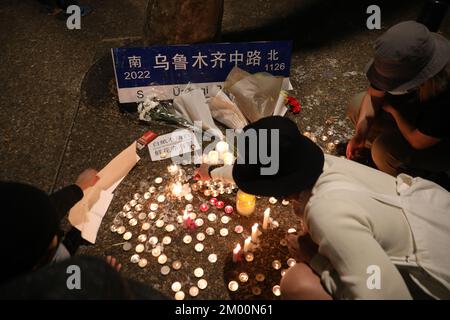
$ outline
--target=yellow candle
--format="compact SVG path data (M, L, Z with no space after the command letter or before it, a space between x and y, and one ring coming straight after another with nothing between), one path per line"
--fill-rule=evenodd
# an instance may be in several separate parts
M262 227L265 231L267 228L269 223L270 213L270 208L267 208L264 212L263 225Z
M244 216L248 216L252 214L254 212L256 204L256 198L254 195L248 194L240 190L238 190L236 198L236 208L238 213Z
M258 223L255 223L252 227L252 229L251 240L256 243L258 239Z
M245 253L251 250L251 237L248 237L244 242L244 249L243 249Z

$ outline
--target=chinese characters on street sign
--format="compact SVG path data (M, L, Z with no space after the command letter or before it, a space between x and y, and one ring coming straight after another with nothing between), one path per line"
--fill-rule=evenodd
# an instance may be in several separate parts
M270 42L230 43L158 46L139 48L113 48L112 54L120 103L125 103L142 101L147 94L156 93L160 99L171 99L180 94L187 84L191 84L203 89L206 96L217 88L221 87L231 69L236 66L250 73L267 72L273 75L288 78L290 73L290 63L292 42L288 41L274 41Z

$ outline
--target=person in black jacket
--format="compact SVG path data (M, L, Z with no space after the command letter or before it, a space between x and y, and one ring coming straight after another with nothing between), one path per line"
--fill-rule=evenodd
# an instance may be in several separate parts
M66 187L50 195L32 186L20 183L10 182L0 182L0 195L1 211L3 219L2 228L0 235L0 253L2 257L0 267L0 283L41 267L70 257L83 241L79 231L73 227L64 238L59 226L61 221L75 204L82 199L84 190L98 182L97 171L93 169L88 169L81 173L74 184Z

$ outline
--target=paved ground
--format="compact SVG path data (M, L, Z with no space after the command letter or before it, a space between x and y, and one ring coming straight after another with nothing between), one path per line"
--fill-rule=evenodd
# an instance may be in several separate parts
M68 31L63 22L41 13L37 1L3 1L0 5L0 29L9 31L0 33L0 91L2 95L0 102L0 179L28 182L49 191L73 182L79 172L86 167L100 168L133 140L149 128L137 122L135 115L121 113L117 107L110 59L108 55L109 48L130 44L139 44L146 2L137 0L112 1L86 0L95 10L91 15L82 19L82 31ZM344 139L352 134L352 128L344 117L345 107L352 94L363 90L367 84L362 70L372 54L371 43L385 29L397 22L416 18L422 1L398 1L394 4L381 0L383 30L370 32L365 27L367 1L303 1L225 0L225 10L223 22L223 41L234 41L282 39L293 39L295 50L292 59L291 81L294 87L293 95L303 104L303 113L293 118L302 128L311 127L311 131L320 137L323 131L333 130L335 139ZM141 180L148 181L158 172L157 168L145 169L145 160L118 189L118 195L99 235L99 244L84 251L98 256L110 252L114 240L108 232L114 211L124 203ZM450 19L447 18L442 28L446 36L450 36ZM157 125L151 128L158 132L166 132L166 128ZM224 290L209 297L224 297Z
M72 180L84 165L99 166L128 142L114 139L116 147L108 147L111 151L104 155L97 152L89 152L89 157L83 156L84 160L70 158L69 154L75 149L87 152L105 138L96 111L85 119L80 101L83 79L90 67L112 47L138 41L142 31L146 0L112 1L107 4L98 0L85 0L95 9L91 15L82 20L82 31L68 31L63 21L48 17L41 12L37 0L19 1L5 0L0 4L0 28L9 32L1 32L0 37L2 49L0 53L0 90L2 97L0 104L0 163L2 167L0 178L28 182L50 191ZM292 81L297 95L306 109L301 119L320 125L326 117L335 114L342 116L342 111L351 94L360 90L366 85L364 77L360 72L371 54L371 42L380 32L365 30L365 1L294 1L290 0L272 1L256 0L248 1L226 0L223 24L224 40L294 39L296 51L292 60ZM395 5L382 1L383 29L398 21L415 18L421 1L397 1ZM110 126L128 126L123 117L106 119L104 124ZM82 146L72 135L72 128L78 127L87 131L82 137ZM310 112L308 108L321 109L320 113ZM448 18L442 29L449 31ZM109 106L110 112L116 112L115 106ZM139 135L139 130L131 129L135 136ZM322 117L316 120L311 118L314 114ZM94 126L98 131L97 135L92 130Z

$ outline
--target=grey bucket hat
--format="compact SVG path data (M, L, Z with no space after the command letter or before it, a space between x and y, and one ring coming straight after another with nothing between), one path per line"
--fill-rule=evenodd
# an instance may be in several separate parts
M395 25L388 30L375 41L375 54L373 59L369 63L366 68L366 75L371 84L384 91L407 91L419 86L442 70L450 60L450 43L446 38L436 33L430 32L427 27L414 21L406 21Z

